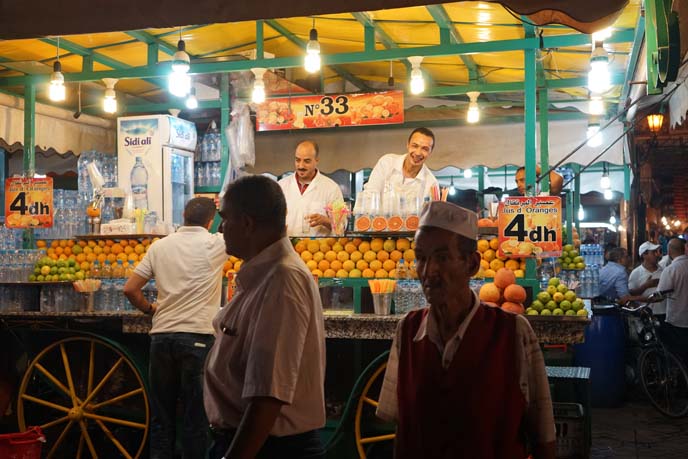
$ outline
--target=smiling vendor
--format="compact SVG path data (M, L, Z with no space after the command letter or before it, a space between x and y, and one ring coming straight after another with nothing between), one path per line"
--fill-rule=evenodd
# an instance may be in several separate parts
M425 162L432 152L435 144L435 137L432 131L426 128L416 128L410 135L407 144L407 154L403 155L388 154L381 157L371 172L369 179L364 189L370 191L384 192L387 184L390 184L393 189L402 189L413 186L417 186L423 195L428 195L431 187L438 184L437 180L427 166L425 166Z

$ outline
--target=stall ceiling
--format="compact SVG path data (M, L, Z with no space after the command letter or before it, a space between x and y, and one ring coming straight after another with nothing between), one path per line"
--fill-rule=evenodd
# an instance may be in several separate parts
M195 79L215 89L219 86L216 74L200 75L208 65L240 60L241 71L231 77L236 96L245 97L252 81L246 54L257 48L257 28L262 26L264 51L282 59L300 59L312 25L317 28L323 56L327 58L356 53L366 58L322 67L323 88L298 65L286 65L271 69L268 93L363 91L387 89L390 62L374 54L384 50L418 48L442 45L481 44L480 52L427 56L421 65L429 83L429 95L447 100L447 105L466 103L464 93L472 88L482 91L481 101L518 106L523 103L524 53L518 44L541 33L544 47L537 52L542 74L550 84L550 100L587 100L586 78L591 52L590 38L567 26L551 24L531 29L530 21L567 21L582 30L612 22L613 37L606 41L614 87L604 96L612 109L621 96L632 49L640 44L634 31L640 18L641 0L578 0L556 2L569 16L542 11L531 17L522 16L496 2L467 2L395 8L420 3L412 0L398 1L303 2L266 1L260 2L151 2L129 1L107 2L107 9L92 5L75 15L77 0L50 3L51 8L43 10L39 2L30 8L16 0L3 2L0 13L3 18L0 36L35 36L46 32L107 30L178 23L181 12L188 22L201 22L200 12L205 12L204 21L245 19L264 16L285 17L299 12L314 16L232 22L95 33L61 35L59 52L68 92L63 108L76 108L77 81L92 81L82 86L83 111L101 115L102 85L99 80L104 76L119 75L118 96L131 114L144 112L148 104L184 104L168 94L164 77L165 61L170 61L181 36L192 59L191 73L196 73ZM38 81L38 99L46 103L47 73L58 55L57 36L0 41L0 90L21 96L28 81ZM391 59L397 89L406 89L410 65L405 58ZM552 1L503 0L516 11L534 14ZM365 50L364 25L375 29L375 50ZM47 11L54 12L49 24L42 22ZM421 104L412 97L407 97L407 106ZM344 14L343 9L369 11Z

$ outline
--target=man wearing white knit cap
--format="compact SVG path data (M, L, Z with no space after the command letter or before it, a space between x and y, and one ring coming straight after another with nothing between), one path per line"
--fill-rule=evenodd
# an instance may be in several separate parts
M435 201L424 206L415 239L417 271L430 307L409 312L400 322L393 342L377 411L378 416L388 421L396 421L395 458L524 458L531 454L536 459L555 457L555 431L549 387L543 357L536 337L526 318L482 304L469 286L469 280L479 270L480 256L476 249L477 229L477 214L450 203Z

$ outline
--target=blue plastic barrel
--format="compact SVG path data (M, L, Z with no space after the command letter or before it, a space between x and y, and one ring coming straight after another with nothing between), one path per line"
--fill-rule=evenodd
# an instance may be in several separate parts
M590 367L591 403L593 407L617 407L622 403L625 390L625 329L621 313L612 305L594 305L591 322L585 329L585 342L575 346L575 366Z

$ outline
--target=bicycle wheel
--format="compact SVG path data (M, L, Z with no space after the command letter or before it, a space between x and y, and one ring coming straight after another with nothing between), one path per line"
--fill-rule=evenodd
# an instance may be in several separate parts
M639 374L642 387L653 406L665 416L673 418L685 417L688 413L688 373L679 359L671 352L658 348L644 350L639 359Z

